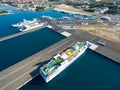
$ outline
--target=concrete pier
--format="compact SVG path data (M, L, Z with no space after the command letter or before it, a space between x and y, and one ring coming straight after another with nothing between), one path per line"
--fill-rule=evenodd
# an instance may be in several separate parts
M23 35L30 32L37 30L38 30L45 27L46 26L43 26L33 29L23 32L21 32L7 36L6 36L2 38L0 38L0 42L13 38L18 36Z
M115 62L120 64L120 44L118 43L113 42L108 40L106 40L102 38L89 33L81 30L68 30L66 31L72 33L72 36L76 39L74 40L83 41L88 41L92 43L97 45L98 47L94 50L92 50L100 54L105 56L106 57L111 58L109 59ZM98 42L100 39L105 40L106 41L106 45L104 46L99 45Z
M51 56L52 56L60 52L66 48L73 45L73 44L77 42L73 37L69 37L49 47L42 51L41 51L34 55L24 60L19 63L16 64L5 70L1 72L0 73L0 90L14 90L21 86L25 83L32 79L34 77L39 74L39 69L40 65L51 58Z
M5 70L0 72L0 90L14 90L19 88L26 83L32 79L39 74L39 67L44 63L49 60L52 56L60 52L66 48L70 46L71 46L78 41L88 41L92 43L92 44L96 44L98 47L95 49L92 50L103 55L118 63L120 63L120 44L116 43L115 43L111 41L106 40L106 44L105 46L101 46L97 44L98 40L103 39L101 38L96 36L83 31L75 30L67 30L67 32L71 33L71 36L70 36L63 40L43 50L33 55L18 63L10 67ZM60 34L62 30L60 29L56 31L59 32ZM8 38L4 39L1 41L7 40L7 39ZM57 27L55 28L57 29ZM10 39L9 37L8 39Z

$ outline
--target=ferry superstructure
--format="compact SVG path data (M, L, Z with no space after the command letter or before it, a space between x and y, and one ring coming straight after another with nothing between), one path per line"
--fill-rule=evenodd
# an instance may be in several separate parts
M29 24L37 22L37 19L35 17L33 20L29 20L23 19L23 22L20 22L16 24L12 24L12 27L19 28Z
M45 23L34 22L36 23L31 23L23 26L23 27L20 28L20 32L21 30L22 32L30 30L39 28L43 26L44 24Z
M71 47L66 49L62 52L52 57L49 62L41 67L40 67L39 71L41 76L42 76L46 83L48 83L50 81L65 69L76 60L77 60L77 58L81 56L86 50L88 47L87 43L83 42L77 42L76 44Z

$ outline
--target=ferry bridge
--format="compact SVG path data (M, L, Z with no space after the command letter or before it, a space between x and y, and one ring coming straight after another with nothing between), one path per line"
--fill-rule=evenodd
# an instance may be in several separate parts
M19 89L20 87L28 82L39 74L39 67L44 63L49 60L52 56L60 52L66 48L70 46L71 46L78 41L89 41L96 44L98 40L103 39L103 38L98 37L83 31L72 30L68 30L66 31L72 34L72 35L57 43L37 53L29 57L14 65L0 72L0 90L12 90ZM106 46L102 46L98 45L99 46L95 51L107 57L112 59L114 61L118 63L120 63L120 54L119 56L120 50L120 44L118 43L113 42L108 40L106 40ZM60 28L58 32L64 31ZM57 25L56 27L53 28L57 28ZM13 37L15 37L14 34ZM5 38L4 40L6 40Z

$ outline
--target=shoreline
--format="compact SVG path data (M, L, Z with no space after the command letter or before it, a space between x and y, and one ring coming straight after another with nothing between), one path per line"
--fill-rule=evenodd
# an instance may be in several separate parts
M9 13L4 13L0 14L0 16L5 15L9 15L13 13L7 12Z
M20 69L21 71L24 71L22 70L23 68L26 69L26 71L28 71L28 69L24 67L29 67L27 66L29 63L32 63L32 65L31 66L37 65L35 63L41 62L40 61L43 61L46 60L51 57L51 56L54 55L56 52L54 52L54 51L57 51L57 53L61 51L61 49L64 50L64 48L68 47L70 45L71 46L74 42L78 41L77 38L74 37L77 36L80 39L81 38L81 40L80 41L82 41L82 40L87 40L88 37L88 40L90 40L90 38L89 37L93 36L92 34L88 33L85 34L85 35L83 35L84 33L83 34L79 35L79 33L76 32L78 34L75 34L75 33L71 33L73 35L65 39L64 39L63 40L43 50L43 51L40 51L41 53L37 53L35 55L33 55L23 61L22 61L16 64L17 64L5 70L4 71L3 73L6 73L8 75L7 73L12 72L10 71L11 70L11 68L14 68L17 67L18 65L22 65L22 67L18 69L16 69L16 71L14 71L14 73L12 74L12 73L10 73L11 75L16 75L16 74L18 71L17 70L19 70ZM19 83L17 83L17 85L18 87L16 88L15 86L14 88L18 89L31 80L32 80L32 77L30 75L29 72L32 72L32 70L34 71L35 70L37 71L37 69L36 68L38 68L37 66L36 67L32 67L32 69L29 68L31 71L28 72L26 73L23 73L23 75L18 77L18 81ZM113 59L110 57L111 54L110 54L111 52L107 54L105 54L105 55L104 54L103 55L101 53L104 53L107 52L104 48L106 48L106 47L99 47L98 49L95 50L97 53L101 54L102 56L104 55L104 56L106 56L106 57L110 58L111 61L116 61L116 59ZM39 58L38 59L35 59L35 56L39 56ZM10 79L10 76L6 76L5 80L7 78ZM47 50L48 51L48 54L45 54ZM20 80L23 80L23 82L19 82ZM59 47L56 49L56 48L54 48L56 46L56 47ZM14 86L13 84L11 84L11 87L12 87L12 85ZM7 87L6 88L10 88L10 86ZM53 51L53 49L52 48L54 48L55 50ZM12 83L16 83L17 81L16 82L12 82ZM64 44L65 44L65 47L64 47ZM100 51L102 49L103 51ZM47 55L48 57L45 57ZM33 76L36 76L37 74ZM84 37L86 37L85 39ZM50 50L52 50L52 52ZM51 54L49 54L50 52ZM39 55L41 55L41 57ZM42 59L41 57L43 57ZM30 60L31 62L29 62ZM35 60L36 62L34 62ZM27 63L28 61L29 63ZM28 64L26 65L26 63ZM2 74L3 76L4 74ZM65 42L63 43L63 42ZM60 44L60 43L62 43ZM60 48L60 47L62 47ZM53 54L51 55L51 54ZM118 57L118 58L120 58ZM118 62L120 64L120 63ZM9 70L7 71L7 70ZM8 84L10 84L8 83ZM81 33L81 32L80 32ZM97 36L96 36L97 37ZM80 37L80 38L79 37ZM82 38L81 37L82 37ZM84 39L83 38L84 38ZM75 40L76 40L76 41ZM49 50L49 51L48 51ZM99 51L99 52L98 52ZM104 51L105 51L105 52ZM45 55L44 54L45 54ZM33 57L33 58L32 57ZM114 57L113 57L114 58ZM33 63L34 62L34 63ZM24 65L24 66L23 66ZM22 84L21 84L22 83ZM21 84L21 85L20 84ZM3 88L4 88L4 87Z
M58 5L54 8L52 9L55 11L66 13L70 14L74 14L87 15L91 16L93 14L91 13L86 12L81 10L83 9L77 9L71 6L63 4L59 5Z

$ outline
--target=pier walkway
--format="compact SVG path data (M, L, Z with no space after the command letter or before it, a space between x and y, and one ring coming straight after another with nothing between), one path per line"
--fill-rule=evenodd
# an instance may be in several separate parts
M89 33L81 30L67 30L67 32L72 33L72 36L76 39L74 40L81 41L90 41L92 43L97 45L98 47L94 50L92 50L100 54L105 56L106 57L111 58L109 59L120 64L120 44L116 42L111 42L113 41L106 40L102 38ZM106 45L104 46L99 45L98 43L99 39L100 41L101 39L106 41Z
M120 63L120 44L112 42L113 41L106 40L102 38L88 33L84 31L76 30L68 30L66 31L72 34L72 35L65 39L45 49L33 55L18 63L0 72L0 90L14 90L19 88L23 85L30 81L32 79L39 74L39 67L44 63L49 60L52 56L60 52L66 48L70 46L71 46L78 41L88 41L94 44L96 44L99 46L94 51L103 55L106 57L110 58L113 61ZM102 39L106 41L106 45L104 46L98 45L97 42L101 39ZM61 27L59 31L56 31L60 33L64 31L66 30L61 30ZM3 39L6 40L8 39ZM56 28L57 30L57 27Z
M47 26L41 26L41 27L29 30L24 32L20 32L7 36L6 36L2 38L0 38L0 42L13 38L19 36L33 31L38 30Z
M39 69L40 65L51 58L51 56L52 56L60 52L66 48L73 45L75 42L76 44L76 40L72 37L71 36L67 38L47 48L42 51L41 51L34 55L29 57L26 59L16 64L5 70L1 72L0 73L0 90L14 90L26 83L32 79L37 75L39 74Z

